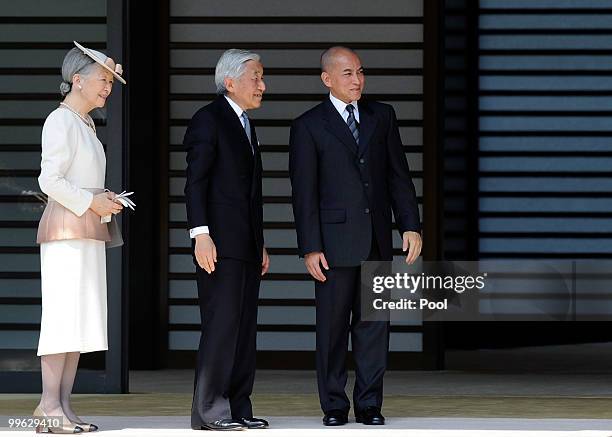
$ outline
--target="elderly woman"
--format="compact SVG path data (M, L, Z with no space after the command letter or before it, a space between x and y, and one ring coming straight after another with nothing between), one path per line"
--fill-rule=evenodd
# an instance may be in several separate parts
M45 121L42 134L42 157L39 184L49 201L40 221L37 240L40 244L42 312L38 354L41 358L43 390L41 400L34 414L42 423L35 431L57 433L78 433L98 430L95 425L83 422L71 408L70 397L81 353L107 350L107 326L105 246L111 239L107 222L109 217L120 212L123 207L114 200L114 193L104 191L106 158L102 143L97 138L95 125L88 113L95 108L103 108L111 92L115 78L124 84L121 66L102 53L82 46L75 42L76 47L69 51L63 60L60 90L64 99ZM62 417L59 426L50 419Z

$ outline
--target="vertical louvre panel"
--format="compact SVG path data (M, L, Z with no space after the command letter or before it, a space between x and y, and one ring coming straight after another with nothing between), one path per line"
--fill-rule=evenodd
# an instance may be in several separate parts
M293 2L264 4L253 10L248 2L200 2L193 0L173 0L170 4L170 93L168 217L168 343L170 354L198 349L199 319L196 282L190 251L183 194L185 163L185 153L181 144L186 125L196 110L214 99L214 67L222 51L232 47L252 49L261 55L265 70L267 90L262 107L251 114L258 128L263 160L264 228L266 243L272 258L271 270L262 280L258 324L258 349L270 353L285 351L308 353L314 351L314 287L297 252L294 220L291 207L288 156L289 125L292 119L321 101L327 94L320 80L319 58L323 49L336 44L344 44L358 50L367 72L366 92L370 97L393 104L399 119L401 134L420 202L422 198L422 160L423 0L394 0L375 5L370 2L327 2L317 0L306 5ZM396 352L420 352L422 348L422 326L393 326L391 349ZM394 244L399 256L402 242L394 234Z
M444 258L450 260L476 259L474 239L477 224L475 210L477 182L475 156L477 146L476 131L476 78L474 72L474 65L477 57L473 46L474 42L475 10L474 3L467 0L446 0L444 10L444 35L445 39L443 75L444 79L444 170Z
M479 15L479 135L479 251L482 258L500 257L585 258L608 257L612 240L610 223L612 184L612 132L610 99L612 90L612 1L538 1L481 0Z
M27 369L35 361L40 319L40 270L39 249L35 242L37 225L44 205L28 192L39 191L37 177L40 171L40 138L44 119L60 102L59 85L61 78L61 64L66 51L73 47L72 40L77 40L92 48L104 49L106 44L106 0L67 0L60 3L37 0L25 0L18 2L0 2L0 20L2 28L0 35L0 338L1 370ZM104 120L97 120L100 138L105 141Z

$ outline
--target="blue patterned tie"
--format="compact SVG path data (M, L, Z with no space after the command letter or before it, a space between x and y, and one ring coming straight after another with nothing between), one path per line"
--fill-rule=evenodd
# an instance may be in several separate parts
M242 120L243 118L244 124L244 128L249 141L250 147L251 145L252 152L254 155L254 148L252 143L250 123L246 112L244 110L241 115Z
M348 113L347 123L350 130L354 138L356 143L359 145L359 137L358 124L355 118L354 113L354 109L355 109L353 105L350 104L346 106L346 110L347 110L349 114Z

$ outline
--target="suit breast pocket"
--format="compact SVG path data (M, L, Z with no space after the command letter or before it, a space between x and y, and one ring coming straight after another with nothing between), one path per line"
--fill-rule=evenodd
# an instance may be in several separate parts
M320 218L322 223L344 223L346 220L346 209L320 209Z

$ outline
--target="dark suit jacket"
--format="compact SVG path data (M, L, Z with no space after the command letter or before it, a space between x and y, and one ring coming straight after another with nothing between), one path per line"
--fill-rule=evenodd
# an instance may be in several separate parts
M187 152L187 169L185 191L188 223L189 229L200 226L208 226L211 237L216 245L218 257L232 258L261 263L263 244L262 165L253 122L251 120L251 130L255 151L253 156L249 142L241 122L223 95L218 96L213 102L197 111L191 120L185 133L184 142Z
M292 123L290 139L290 174L292 186L293 208L297 231L299 252L300 256L315 251L323 251L331 266L356 266L368 258L371 248L373 230L382 260L392 260L392 209L401 235L405 231L420 231L420 222L417 201L406 158L403 150L394 110L390 105L362 100L358 104L360 119L360 144L359 149L346 123L328 98L320 104L303 114Z

